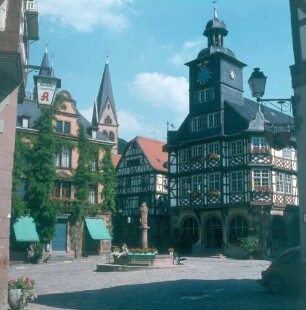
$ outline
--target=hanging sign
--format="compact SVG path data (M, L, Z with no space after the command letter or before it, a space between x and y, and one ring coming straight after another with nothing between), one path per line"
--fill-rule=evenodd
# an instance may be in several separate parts
M289 144L293 131L292 125L290 124L277 124L265 123L264 130L265 136L268 143L271 147L277 150L280 150L284 148Z
M39 104L47 105L51 106L53 102L54 97L60 82L60 80L56 78L52 77L36 76L33 78L36 80L37 90L37 99Z

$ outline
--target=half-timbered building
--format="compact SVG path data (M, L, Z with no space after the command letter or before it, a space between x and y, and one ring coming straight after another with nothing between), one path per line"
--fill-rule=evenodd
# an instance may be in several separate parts
M150 227L148 236L149 240L149 246L154 246L161 250L167 246L169 229L167 219L167 204L166 200L168 191L167 188L167 153L163 151L164 142L159 141L152 139L138 136L129 142L116 168L117 186L116 185L117 208L117 216L116 225L114 231L114 238L120 242L125 242L130 246L134 246L139 247L140 243L140 225L139 221L140 213L139 209L141 204L145 202L149 208L148 221Z
M293 138L285 148L278 150L269 145L264 129L266 124L292 124L292 119L287 115L243 97L243 68L245 64L238 60L233 52L225 47L224 40L228 32L225 23L219 19L215 7L214 18L207 23L204 34L207 39L207 47L200 51L197 58L185 64L189 67L189 113L177 131L169 131L165 148L169 155L169 207L172 244L183 251L204 252L210 249L223 249L228 253L235 251L240 239L250 235L259 237L262 255L278 249L298 242L298 204L296 147Z

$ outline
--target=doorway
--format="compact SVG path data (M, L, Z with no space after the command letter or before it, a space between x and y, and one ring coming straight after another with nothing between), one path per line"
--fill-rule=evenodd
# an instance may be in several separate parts
M205 246L207 248L213 248L211 249L217 248L221 248L222 246L222 224L220 220L215 216L209 218L206 222L204 230Z

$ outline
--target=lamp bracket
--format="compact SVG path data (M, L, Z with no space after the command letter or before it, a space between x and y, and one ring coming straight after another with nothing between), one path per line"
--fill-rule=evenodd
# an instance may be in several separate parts
M291 114L295 115L295 111L297 102L299 101L297 96L292 96L289 98L272 98L274 99L268 98L256 98L258 103L267 103L272 105L276 108L280 110L282 112L289 112L289 114ZM280 107L274 104L276 103L280 105Z

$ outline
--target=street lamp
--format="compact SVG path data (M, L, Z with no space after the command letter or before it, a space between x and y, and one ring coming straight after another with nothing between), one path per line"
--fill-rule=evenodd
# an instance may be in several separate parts
M281 150L287 146L291 138L293 131L293 127L298 125L298 121L296 117L296 97L272 99L265 99L261 98L264 96L267 77L264 74L259 68L255 68L251 75L248 81L250 88L252 96L255 97L257 102L260 103L259 108L260 113L261 111L261 103L264 102L270 103L275 102L281 105L280 107L273 105L283 113L283 107L289 107L289 110L286 112L293 112L294 121L293 122L288 115L288 122L274 124L266 121L264 125L264 130L265 136L267 141L270 146L277 150Z
M248 81L252 96L253 97L255 97L258 103L261 102L276 102L282 104L288 102L289 104L293 104L294 102L294 97L289 98L267 99L262 99L263 95L264 95L265 91L266 82L267 78L261 70L260 72L260 68L254 68L254 70L251 75Z
M264 95L265 91L266 80L267 78L260 69L261 68L254 68L254 70L251 75L248 81L251 92L252 93L252 97L256 97L258 102L259 102L261 97Z

